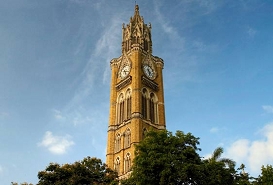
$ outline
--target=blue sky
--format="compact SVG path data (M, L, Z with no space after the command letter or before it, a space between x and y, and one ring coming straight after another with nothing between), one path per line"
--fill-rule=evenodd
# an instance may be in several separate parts
M121 51L121 34L122 22L127 24L134 11L135 1L55 0L40 1L28 0L1 0L0 13L0 173L1 183L8 184L13 181L38 183L37 172L43 170L51 162L70 163L88 156L93 156L105 160L109 104L110 68L109 63L112 58L120 57ZM234 159L239 166L243 162L246 166L246 171L255 176L259 175L261 164L273 164L273 49L273 2L264 0L239 0L233 1L223 0L219 1L209 0L155 0L151 1L139 0L140 13L144 18L145 23L152 23L153 54L164 59L164 80L167 129L173 132L180 130L191 133L200 138L201 156L208 157L216 147L223 146L225 151L223 156Z

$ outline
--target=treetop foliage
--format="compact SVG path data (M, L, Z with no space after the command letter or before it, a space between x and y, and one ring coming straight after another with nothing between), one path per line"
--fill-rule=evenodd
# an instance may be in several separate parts
M117 177L117 173L113 171L104 164L101 160L96 158L86 157L81 161L77 161L72 164L68 164L60 165L56 163L51 163L47 166L45 170L38 172L38 176L39 180L38 185L81 185L88 184L104 185L113 184L117 183L116 179Z
M222 147L216 148L211 157L207 159L203 159L197 152L201 150L198 146L199 144L199 138L195 137L190 133L185 134L183 131L177 131L174 136L171 132L165 131L152 131L148 132L145 139L136 146L136 156L134 160L134 164L132 169L132 173L130 178L121 182L122 185L152 185L156 184L161 185L238 185L251 185L262 184L258 182L272 182L273 174L272 166L262 167L262 176L256 179L244 172L245 166L242 164L238 170L235 170L235 162L231 159L221 157L224 151Z
M136 156L134 160L134 165L132 174L132 178L139 184L178 184L181 182L194 183L193 180L198 173L194 173L199 170L199 164L201 164L201 160L199 154L196 152L200 150L197 146L199 143L199 138L194 137L191 133L185 134L181 131L177 131L175 135L165 130L160 132L152 131L148 132L145 139L136 146Z
M199 143L199 139L190 133L185 134L183 131L177 131L174 136L171 131L163 130L161 131L149 131L144 139L136 147L131 176L127 180L118 181L118 177L116 172L108 168L100 159L96 158L87 157L80 161L77 161L72 164L67 164L61 165L57 163L50 163L45 170L38 172L39 185L115 185L119 184L124 185L273 185L273 169L272 165L262 166L260 175L256 178L250 176L245 171L245 165L241 164L239 168L235 171L235 162L231 159L221 157L224 151L222 147L216 148L209 159L201 158L198 153L201 149L198 147ZM19 185L32 185L27 183L22 183ZM12 183L12 185L18 185L18 183Z

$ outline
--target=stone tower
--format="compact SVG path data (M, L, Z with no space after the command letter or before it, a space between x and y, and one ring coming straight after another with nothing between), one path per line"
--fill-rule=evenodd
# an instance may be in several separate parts
M144 24L144 18L140 16L138 4L135 8L134 16L130 18L130 21L128 25L122 27L122 53L120 57L112 59L110 63L111 67L110 107L106 161L106 164L112 169L116 170L121 178L130 172L130 170L134 156L134 146L140 142L145 137L145 133L150 129L161 130L166 128L165 121L163 78L162 73L164 63L162 59L152 55L151 25Z

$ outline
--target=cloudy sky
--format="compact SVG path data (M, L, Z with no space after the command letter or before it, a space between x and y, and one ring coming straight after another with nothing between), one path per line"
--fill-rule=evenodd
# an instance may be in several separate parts
M122 23L127 23L134 12L135 1L93 0L0 0L0 175L1 183L8 184L13 181L38 183L37 172L43 170L51 162L70 163L88 156L93 156L105 160L105 156L109 107L110 60L121 55L121 31ZM211 0L138 0L141 14L144 18L145 23L152 23L153 54L164 59L164 79L167 129L173 132L180 130L191 133L200 138L201 156L207 157L218 146L224 147L224 156L234 159L238 165L245 163L247 172L254 176L259 175L261 164L273 164L273 20L273 2L268 0L238 0L234 1L224 0L219 1Z

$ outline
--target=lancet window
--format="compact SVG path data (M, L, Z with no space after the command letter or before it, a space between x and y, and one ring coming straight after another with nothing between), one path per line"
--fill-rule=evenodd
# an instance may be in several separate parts
M121 136L119 133L116 135L115 142L115 152L117 152L121 150Z
M131 117L131 108L132 104L131 89L128 89L125 94L125 96L122 92L119 96L117 102L117 120L116 118L117 124L119 124L123 123L123 121L129 120Z
M131 106L132 102L131 91L129 88L126 93L126 120L130 119L131 117L131 108L132 104Z
M115 161L114 168L114 169L119 175L120 171L120 159L118 156Z
M127 128L124 134L124 148L126 148L130 147L131 143L131 132L129 128Z
M118 124L122 123L122 122L124 118L124 97L123 93L121 93L118 98L117 109L117 122Z
M125 173L130 171L131 165L131 157L130 153L127 153L124 160L124 169Z
M151 92L150 99L150 112L149 110L150 114L150 119L152 123L156 123L157 112L157 108L156 104L155 95L152 93Z
M147 110L148 106L147 108L148 93L146 89L144 88L142 92L142 111L143 119L147 119L147 115L148 109Z
M148 94L147 88L146 90L145 87L142 91L142 111L143 119L149 120L152 123L156 123L158 122L158 118L157 101L158 103L156 95L153 93Z

